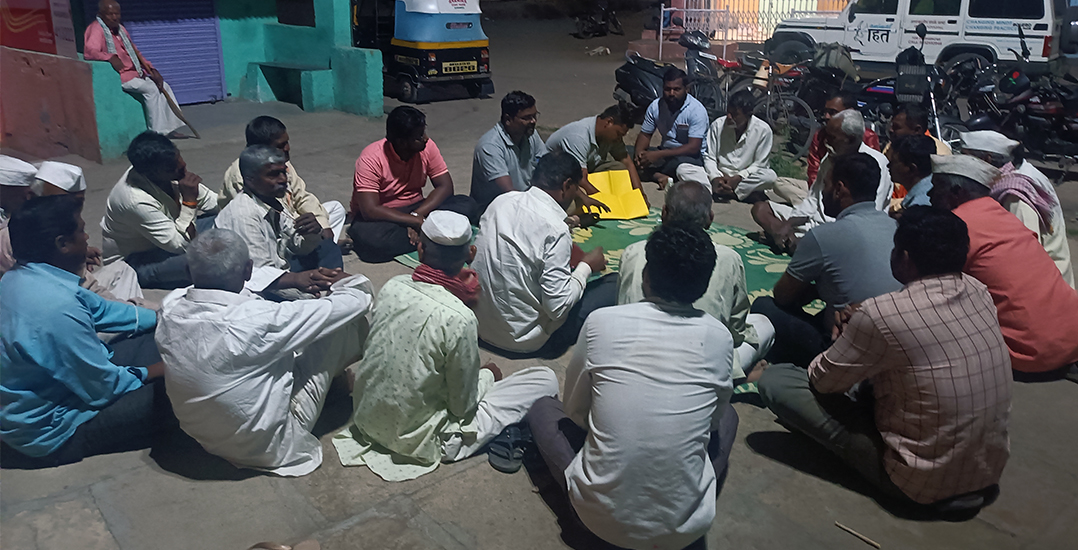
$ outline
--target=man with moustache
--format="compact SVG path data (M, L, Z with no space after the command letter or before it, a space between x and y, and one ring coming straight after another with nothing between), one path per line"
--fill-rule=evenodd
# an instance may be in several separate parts
M501 120L480 138L474 150L470 196L478 203L480 214L498 195L512 190L525 191L531 186L531 177L538 159L548 151L542 139L535 131L538 115L535 98L522 91L513 91L506 95L501 102Z

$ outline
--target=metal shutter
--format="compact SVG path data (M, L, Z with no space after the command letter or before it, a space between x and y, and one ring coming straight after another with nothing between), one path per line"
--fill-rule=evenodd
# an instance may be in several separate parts
M122 0L121 5L123 24L128 30L134 43L142 53L160 72L173 89L179 105L225 99L226 93L219 27L212 0ZM98 0L85 0L88 23L95 23Z

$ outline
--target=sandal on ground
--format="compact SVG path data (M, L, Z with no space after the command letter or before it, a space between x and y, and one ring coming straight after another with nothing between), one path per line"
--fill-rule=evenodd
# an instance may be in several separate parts
M293 546L270 542L261 542L252 546L247 550L320 550L321 546L315 539L310 539L298 543Z
M524 443L519 425L509 425L488 444L488 461L493 468L501 472L509 474L516 473L521 467L524 454Z

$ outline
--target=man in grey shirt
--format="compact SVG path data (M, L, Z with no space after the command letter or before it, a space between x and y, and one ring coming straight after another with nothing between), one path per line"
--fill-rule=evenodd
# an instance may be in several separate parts
M879 163L866 153L853 153L838 158L824 183L822 199L825 214L837 218L832 222L814 227L802 238L786 271L773 289L774 298L759 297L750 310L767 316L776 329L775 343L767 357L770 362L792 363L804 367L817 355L829 347L836 316L849 314L863 300L901 289L902 285L893 277L890 267L890 256L896 224L885 212L876 210L875 198L880 176ZM827 307L814 317L801 308L818 297Z
M634 189L640 189L640 180L634 163L629 155L623 140L625 136L633 126L631 114L628 109L614 104L597 116L587 117L563 126L548 138L547 148L551 151L565 151L574 157L585 171L585 185L581 188L589 195L597 191L588 180L588 174L613 170L627 170Z
M474 150L471 186L470 194L483 212L496 196L512 190L525 191L531 187L531 177L538 158L548 151L542 139L535 131L538 114L534 97L522 91L513 91L506 95L501 102L501 121L481 137Z

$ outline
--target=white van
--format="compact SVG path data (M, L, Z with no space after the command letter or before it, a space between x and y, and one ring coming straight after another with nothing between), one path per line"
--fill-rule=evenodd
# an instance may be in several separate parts
M767 51L780 57L808 53L818 43L839 42L850 48L854 61L894 64L897 55L907 47L921 45L914 29L923 22L928 30L923 52L927 63L947 64L974 56L983 57L987 62L1012 61L1016 58L1008 49L1021 50L1017 26L1022 26L1033 63L1044 63L1059 52L1059 35L1063 17L1072 0L854 0L837 15L823 16L810 14L781 21L767 45Z

